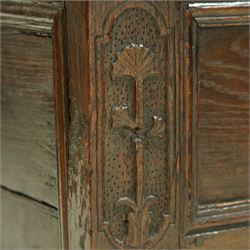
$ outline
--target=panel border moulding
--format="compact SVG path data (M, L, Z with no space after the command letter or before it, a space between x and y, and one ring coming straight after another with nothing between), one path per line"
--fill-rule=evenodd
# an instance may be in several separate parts
M97 217L95 234L104 233L107 240L114 246L119 249L130 248L151 248L158 244L164 237L169 228L175 226L177 219L177 201L178 203L176 182L178 159L178 145L176 128L178 123L176 107L176 97L175 80L173 76L175 68L173 65L174 57L174 32L166 24L162 14L153 3L147 2L123 2L118 4L106 17L102 27L103 33L94 37L95 42L96 74L95 81L97 101L95 118L97 125L97 137L93 140L95 147L97 157L92 161L96 162L96 178L99 184L95 187L97 190L97 196L95 200ZM105 131L105 119L108 119L105 113L105 87L108 83L105 68L105 62L106 58L105 49L113 42L111 34L112 28L118 18L125 13L129 13L132 9L144 12L151 16L159 31L159 35L156 41L164 45L169 56L165 60L160 67L158 59L152 51L143 44L137 44L135 40L115 54L115 61L109 61L110 65L111 82L124 75L128 75L136 81L134 85L136 98L135 105L135 114L131 116L126 105L118 106L113 102L114 107L110 124L109 130L116 134L123 130L123 134L127 130L130 134L135 146L135 197L121 196L115 204L110 204L116 208L120 205L129 207L134 211L127 214L130 224L123 240L117 238L109 222L104 215L105 206L104 202L105 190L105 181L104 176L106 169L104 154L104 149L105 145L104 139ZM149 236L147 220L151 215L150 210L150 204L154 206L155 198L152 194L144 198L143 191L143 142L144 138L158 137L161 138L167 134L168 136L168 148L163 150L168 154L167 167L169 172L170 183L164 184L171 188L164 195L165 199L169 201L169 206L166 213L162 213L162 222L157 234L153 237ZM143 109L143 92L143 82L149 74L153 77L159 77L163 67L165 70L166 77L164 80L164 84L166 91L166 101L163 105L167 113L167 120L165 121L160 117L154 116L154 124L149 131L144 132ZM139 60L134 64L139 65L140 57L145 57L145 63L151 65L150 70L149 67L144 72L143 65L134 72L126 63L129 59ZM140 233L134 229L141 228ZM167 18L170 13L166 13Z
M249 25L249 3L245 2L216 2L210 3L197 2L193 3L182 3L180 6L180 34L182 43L180 49L180 61L182 89L181 107L182 119L182 134L181 138L183 147L181 165L182 170L181 201L181 235L187 243L187 245L192 244L201 236L220 231L226 230L228 224L233 228L248 227L249 205L249 199L238 200L233 202L221 202L202 205L198 205L198 178L197 174L198 170L197 144L198 136L197 132L198 126L198 98L199 88L198 81L197 42L199 28L210 27L223 27Z

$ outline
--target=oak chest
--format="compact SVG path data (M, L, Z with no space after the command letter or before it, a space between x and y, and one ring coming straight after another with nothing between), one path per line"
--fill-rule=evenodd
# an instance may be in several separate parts
M247 1L40 1L1 1L1 139L1 249L60 249L182 249L249 249L249 5Z

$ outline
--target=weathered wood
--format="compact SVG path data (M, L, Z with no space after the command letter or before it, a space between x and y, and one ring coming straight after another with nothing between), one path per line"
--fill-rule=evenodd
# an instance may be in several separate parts
M0 12L1 20L1 24L4 28L2 32L5 33L5 28L16 28L15 32L19 32L41 36L49 36L49 37L53 36L53 26L55 17L60 11L63 7L63 1L56 1L58 2L52 1L27 0L25 1L13 0L11 1L1 1L1 14Z
M67 137L66 133L67 121L67 91L65 77L65 30L63 2L49 1L7 1L2 3L1 10L4 56L1 57L6 59L3 77L7 79L4 83L4 94L8 93L8 99L4 98L5 106L4 115L8 117L4 126L5 132L4 148L8 158L5 162L4 168L8 168L5 172L3 184L10 188L42 202L59 208L61 229L61 242L63 248L67 248L68 243L67 226L67 175L66 171L67 161ZM17 151L16 158L12 158L13 150ZM24 130L18 129L18 125L25 125ZM22 149L21 142L24 142L27 146ZM16 177L17 170L22 174ZM39 162L30 162L33 158ZM11 124L19 122L16 127ZM36 123L29 122L34 118ZM59 205L57 194L59 192ZM10 122L12 127L8 128Z
M68 120L69 116L68 101L68 94L67 69L66 64L67 60L66 55L66 32L65 13L65 9L61 7L56 13L54 17L52 39L53 37L53 68L54 92L55 114L56 139L57 153L57 168L59 204L60 222L61 244L63 249L68 249L69 245L68 226L67 206L68 188L68 176L67 172L68 160Z
M17 194L1 189L0 188L1 202L1 221L0 244L0 249L59 249L60 245L58 213L57 209L49 207Z
M66 15L67 37L67 67L69 95L69 122L68 141L69 145L68 180L67 200L68 210L68 225L69 249L89 249L91 246L90 210L94 208L90 200L90 195L94 195L95 192L90 187L92 180L89 160L89 156L92 152L89 151L89 130L90 120L89 99L91 86L89 80L89 73L91 65L89 63L88 25L88 2L79 1L75 2L66 2Z
M2 144L1 185L8 187L10 189L16 190L37 199L48 203L56 207L58 206L57 170L55 138L55 116L53 86L53 71L52 42L50 38L45 38L22 34L10 34L6 33L2 36L1 71L2 82L1 91L2 127Z

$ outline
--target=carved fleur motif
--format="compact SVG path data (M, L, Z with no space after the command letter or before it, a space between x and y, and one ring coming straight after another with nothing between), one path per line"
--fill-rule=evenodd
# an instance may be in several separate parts
M136 190L135 201L128 197L121 197L116 203L116 207L124 206L129 207L131 211L128 215L128 220L129 222L127 235L124 240L124 244L129 247L136 248L141 248L153 238L148 234L152 218L152 214L150 210L153 205L157 204L158 200L154 195L144 197L143 188L143 168L144 164L143 153L144 147L143 143L145 138L156 137L163 137L165 130L164 122L161 117L153 116L153 125L148 131L144 129L143 85L143 81L151 74L158 75L160 74L157 59L151 51L142 45L136 45L132 44L131 47L127 48L118 55L116 61L113 65L113 70L112 75L113 79L125 75L132 77L135 81L135 112L134 117L129 114L128 107L127 105L122 105L115 108L112 113L112 126L114 129L123 128L129 130L133 135L133 139L135 146L135 155L136 161L135 165L136 171ZM163 220L162 231L170 224L168 215L163 215Z
M132 77L136 80L139 79L143 80L151 74L154 74L159 75L158 64L158 62L156 58L152 52L147 48L142 45L138 45L132 44L131 47L126 48L126 49L119 54L116 61L113 65L113 78L117 78L115 77L123 75L128 75Z
M113 119L113 128L122 127L127 127L131 129L136 129L143 130L143 117L144 113L143 106L143 80L150 75L159 75L160 73L158 69L158 61L154 54L147 48L142 45L143 44L137 45L133 44L127 48L119 54L116 61L113 65L113 78L121 76L126 75L130 76L135 79L136 95L136 120L134 121L129 114L127 105L118 106L114 109L112 117ZM162 137L164 132L164 125L161 117L153 116L153 126L149 132L148 130L148 135ZM146 132L141 134L146 134Z
M112 127L115 128L123 128L131 130L134 135L137 136L143 136L144 138L149 137L149 136L162 138L164 134L165 128L164 123L162 117L154 116L153 117L153 124L151 128L147 131L143 131L143 129L142 128L138 128L136 123L133 119L129 113L127 105L123 105L121 106L115 107L112 114Z
M116 207L123 206L128 207L133 211L128 214L128 220L130 224L128 229L128 233L125 240L125 244L129 246L138 248L139 247L143 246L148 240L149 227L152 219L152 213L150 210L150 208L158 203L158 200L153 196L148 196L140 205L128 197L123 197L118 200L116 204Z

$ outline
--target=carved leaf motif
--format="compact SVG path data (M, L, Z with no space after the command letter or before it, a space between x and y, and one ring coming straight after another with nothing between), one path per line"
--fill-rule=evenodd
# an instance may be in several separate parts
M118 200L116 204L116 207L123 206L127 206L133 211L128 214L129 220L128 233L126 237L125 241L127 245L133 248L138 248L144 245L149 239L149 229L152 217L152 212L150 212L150 208L154 205L158 203L158 199L155 197L151 195L146 198L143 203L139 207L131 198L127 197L123 197Z
M147 133L144 129L144 113L143 100L144 96L143 91L143 80L151 74L159 74L158 68L159 68L158 62L154 54L148 49L142 45L133 45L124 50L117 56L117 60L113 65L113 69L112 74L113 78L125 75L131 76L135 81L135 95L136 99L135 108L135 119L129 114L127 105L116 106L112 114L112 128L126 128L133 131L132 132L135 137L135 153L136 159L135 163L136 171L136 188L135 201L128 197L121 197L116 203L116 207L129 207L131 211L127 214L126 214L128 222L128 231L123 242L127 247L140 248L149 242L153 239L149 233L152 217L151 207L156 204L158 199L152 195L144 198L143 187L143 138L148 135L154 137L162 137L165 130L164 124L161 117L153 116L153 126Z
M133 119L130 117L127 106L125 105L117 107L116 107L113 112L112 117L112 126L113 128L126 127L132 129L136 128L136 125Z
M148 135L162 138L163 137L165 128L164 125L163 121L161 117L153 116L153 125L151 129L148 133Z
M153 74L159 74L158 66L158 62L156 58L152 52L148 49L142 45L136 45L132 44L132 47L127 48L119 54L116 61L113 65L113 78L115 78L122 75L128 75L134 78L135 79L145 79L148 75Z

